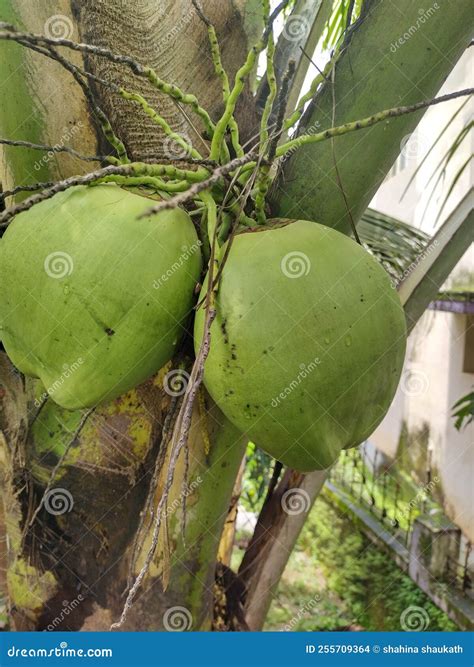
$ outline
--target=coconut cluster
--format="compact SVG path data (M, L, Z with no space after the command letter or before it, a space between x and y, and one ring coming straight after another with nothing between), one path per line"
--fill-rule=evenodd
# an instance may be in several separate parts
M371 434L387 412L398 384L405 353L406 330L403 309L384 269L358 244L336 231L311 221L279 221L236 235L222 272L215 301L216 315L211 327L211 345L204 372L204 385L227 418L259 446L286 465L302 471L328 468L343 448L359 445ZM137 219L150 205L149 199L114 185L70 188L18 215L0 242L2 289L0 295L0 338L14 365L25 374L40 379L48 396L61 406L73 410L110 401L152 376L173 356L196 302L195 291L202 269L200 243L191 219L184 210L173 209L149 218ZM194 336L197 351L204 335L205 313L201 307L196 313ZM200 301L205 297L208 282L204 279Z

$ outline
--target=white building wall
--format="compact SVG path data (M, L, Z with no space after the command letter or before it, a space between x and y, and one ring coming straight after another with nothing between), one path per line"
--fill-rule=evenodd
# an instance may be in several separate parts
M474 542L474 424L469 425L459 432L455 427L451 409L455 402L470 391L474 382L474 373L463 373L466 315L429 310L422 317L410 336L405 365L400 384L393 403L385 419L371 437L369 441L391 459L396 459L403 422L412 438L421 432L428 425L428 447L430 451L432 474L440 478L440 485L434 493L442 495L446 513L463 531Z
M405 367L397 394L387 416L369 440L390 458L396 458L403 422L407 427L410 434L417 434L426 423L429 428L429 445L434 475L439 473L446 512L463 530L470 539L474 541L474 425L457 432L452 415L452 406L458 399L473 389L474 374L463 372L466 315L429 310L422 317L409 338ZM371 207L410 224L430 234L435 232L473 185L474 169L472 161L455 187L436 226L434 224L438 212L456 173L473 152L474 140L472 131L455 156L436 192L432 194L427 182L435 167L452 144L460 130L473 116L473 101L467 103L432 151L403 199L401 194L422 158L463 100L455 100L428 110L411 138L407 138L400 158L372 201ZM472 81L474 49L469 49L456 66L440 92L442 94L470 86ZM445 283L445 288L458 284L474 283L474 249L470 247Z

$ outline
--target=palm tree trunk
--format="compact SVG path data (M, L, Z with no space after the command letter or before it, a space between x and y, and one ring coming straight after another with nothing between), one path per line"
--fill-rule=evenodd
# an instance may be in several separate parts
M62 410L49 400L33 424L37 411L34 402L35 383L18 376L2 353L0 443L2 447L3 502L8 540L8 590L11 615L16 629L104 629L119 618L124 602L123 592L142 566L150 544L153 522L150 514L160 500L169 452L160 452L162 431L171 398L161 387L161 374L112 403L98 408L73 438L83 414ZM166 529L162 534L148 575L122 628L159 630L176 621L169 612L178 606L187 609L193 629L208 629L211 623L213 586L218 545L246 442L203 393L194 413L187 453L181 455L168 501ZM221 92L206 51L207 35L205 26L197 20L190 2L130 2L125 13L122 0L72 2L72 13L66 2L27 3L23 0L8 0L1 18L27 29L94 43L131 56L156 68L160 76L197 95L213 118L221 111ZM1 42L3 84L0 129L3 136L41 143L73 145L92 155L107 149L75 84L60 66L17 45ZM95 100L111 118L113 127L135 159L164 153L164 138L137 107L118 99L107 89L96 88ZM42 159L42 153L11 147L2 154L1 179L4 190L11 185L66 177L86 169L74 159ZM132 76L126 68L117 69L108 62L89 57L84 63L73 53L74 60L105 79L120 80L123 85L142 92L175 128L198 143L199 122L186 117L168 98ZM221 36L224 63L232 75L245 56L247 41L239 6L211 0L205 8ZM56 515L42 507L31 526L30 521L59 462L53 485L69 492L69 511ZM241 106L241 124L251 129L255 120L248 96ZM150 505L145 505L157 456L162 461ZM64 604L79 600L64 618ZM183 497L186 501L186 523L183 516Z

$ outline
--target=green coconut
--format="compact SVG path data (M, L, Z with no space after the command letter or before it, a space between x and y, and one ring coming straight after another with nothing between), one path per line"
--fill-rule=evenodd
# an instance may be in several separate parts
M397 294L384 270L366 250L345 235L311 221L270 221L272 228L246 232L236 236L223 271L216 300L217 315L212 325L210 351L205 365L204 382L211 395L228 419L264 450L286 465L304 472L329 467L343 448L358 445L370 435L387 412L397 387L405 354L406 334L405 317ZM195 345L199 346L203 333L204 313L201 308L196 316ZM208 287L205 282L201 299Z
M93 406L113 399L147 379L170 359L182 334L184 323L192 308L194 290L201 271L201 255L197 235L191 220L184 210L173 209L142 220L137 217L153 203L149 199L110 184L97 186L70 188L16 216L0 242L0 337L8 355L17 368L27 375L40 378L48 394L61 406L71 409Z

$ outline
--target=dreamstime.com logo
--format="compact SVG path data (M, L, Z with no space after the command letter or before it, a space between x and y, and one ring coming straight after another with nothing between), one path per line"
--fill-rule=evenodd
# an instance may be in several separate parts
M202 244L201 240L197 242L188 247L189 246L181 246L182 254L178 258L166 272L157 280L154 281L153 284L154 289L158 289L172 277L178 270L182 268L189 258L199 250Z
M163 381L163 389L169 396L176 397L183 395L185 392L189 383L190 375L188 372L182 369L173 369L166 374Z
M417 132L408 134L403 137L400 143L400 153L408 160L417 160L423 156L429 148L431 143L428 137Z
M400 619L400 623L402 630L409 632L415 631L417 632L426 630L429 624L430 620L428 613L424 608L417 606L410 606L402 612Z
M44 499L43 506L49 514L56 516L71 512L74 505L73 495L66 489L58 487L49 490L46 494Z
M168 609L163 616L163 625L166 630L170 632L182 632L191 630L193 622L192 614L186 607L180 606L175 606Z
M394 53L412 37L435 13L441 6L436 2L426 11L422 8L419 9L419 16L414 24L412 24L405 33L392 43L390 47L391 52Z
M72 127L67 129L61 136L60 141L54 144L52 148L57 150L49 150L38 160L33 165L35 170L38 171L52 159L58 151L58 149L63 148L84 126L83 122L80 121Z
M286 514L293 516L308 512L311 505L311 500L309 494L304 489L298 488L291 488L284 493L281 499L281 507Z
M321 362L320 358L318 356L308 364L302 363L300 366L300 370L297 376L271 401L271 405L274 409L293 392L301 383L307 377L317 368Z
M180 36L180 34L183 30L191 21L193 17L193 12L188 11L183 14L178 22L174 24L171 30L162 37L160 37L158 48L158 50L155 54L155 57L167 50L170 41L178 39Z
M423 261L427 259L430 254L436 249L439 244L439 239L435 239L434 241L429 244L403 272L399 278L391 280L391 285L393 289L397 289L401 282L403 282Z
M281 259L280 266L281 270L286 277L292 279L297 279L309 274L311 267L311 262L308 256L304 253L300 251L293 251L287 254Z
M44 270L48 276L54 279L62 279L72 274L74 266L73 258L68 253L61 251L55 251L47 256L44 261Z
M91 648L87 649L77 648L69 648L68 643L63 641L56 648L17 648L13 645L7 649L7 653L8 657L16 658L20 657L45 658L43 657L73 658L77 657L84 658L110 658L114 655L112 649L108 648Z
M315 608L321 600L321 595L316 595L308 601L302 606L298 610L297 612L283 628L284 631L292 631L298 622Z
M416 397L425 394L429 387L429 381L427 376L422 370L410 369L403 372L400 384L401 391L408 397Z
M183 501L187 498L199 487L203 480L201 476L197 476L197 478L187 485L181 492L178 498L175 498L172 503L167 506L164 516L168 517L175 513L183 505Z
M281 35L288 41L298 41L304 39L310 29L310 24L307 18L302 15L296 14L289 17L285 24Z
M73 36L74 30L73 21L67 16L58 14L52 16L47 19L44 25L44 35L49 38L54 39L69 39Z
M405 517L409 516L411 512L415 507L420 505L427 500L440 480L436 475L432 480L421 488L417 493L414 498L410 501L408 505L400 514L400 515ZM393 519L391 523L395 526L398 525L398 520Z
M298 143L296 138L297 143L290 148L286 153L277 159L278 168L282 168L283 166L289 159L301 146L301 142ZM312 135L317 134L320 130L321 124L318 120L310 126L304 128L304 135Z
M52 385L47 388L45 392L42 393L40 397L36 398L34 402L35 407L39 408L42 404L48 397L53 395L63 385L64 381L70 377L84 362L84 358L80 357L70 365L65 363L63 366L63 371L59 377L55 381Z
M190 138L187 134L180 132L178 135L182 141L180 141L170 136L165 139L163 143L163 151L165 156L172 160L189 158L191 153L192 143ZM182 142L186 143L185 147Z
M53 631L64 622L71 613L83 602L85 598L80 594L70 602L66 600L63 601L63 607L59 615L54 618L44 631Z

